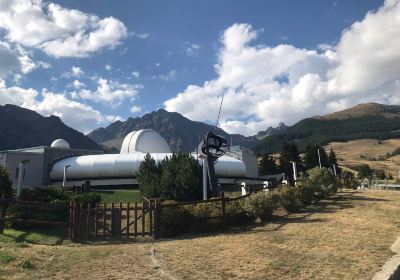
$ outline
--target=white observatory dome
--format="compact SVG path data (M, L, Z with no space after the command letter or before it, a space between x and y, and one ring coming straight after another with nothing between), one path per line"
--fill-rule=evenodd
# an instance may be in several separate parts
M53 141L51 145L51 148L68 149L70 149L70 145L69 144L66 140L62 139L57 139Z
M164 138L157 132L151 129L144 129L142 130L134 131L130 133L125 137L121 147L120 154L131 154L135 152L154 153L171 153L170 147Z

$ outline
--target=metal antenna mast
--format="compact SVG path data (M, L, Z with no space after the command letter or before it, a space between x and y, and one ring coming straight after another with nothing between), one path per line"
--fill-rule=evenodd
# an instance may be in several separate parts
M224 98L224 96L223 94L221 101L218 114L217 121L215 127L215 131L217 130L220 116L222 106Z

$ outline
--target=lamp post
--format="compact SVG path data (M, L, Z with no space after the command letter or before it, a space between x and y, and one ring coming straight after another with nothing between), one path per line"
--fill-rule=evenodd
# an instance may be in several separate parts
M294 161L289 161L292 163L293 171L293 177L295 185L296 185L297 177L297 169L296 162Z
M24 165L30 162L30 160L21 160L19 163L18 177L17 186L17 198L19 198L20 194L21 194L23 178L23 169Z
M318 155L319 165L320 169L322 169L321 160L320 154L320 150L318 147Z
M63 185L62 185L64 189L66 187L67 175L67 168L68 168L72 165L66 165L64 166L63 179Z
M207 186L208 180L207 175L208 177L207 168L207 161L206 157L203 157L203 167L202 165L203 171L203 200L207 200L208 193L207 192Z
M336 165L334 164L332 164L335 177L336 175L337 177L337 174Z

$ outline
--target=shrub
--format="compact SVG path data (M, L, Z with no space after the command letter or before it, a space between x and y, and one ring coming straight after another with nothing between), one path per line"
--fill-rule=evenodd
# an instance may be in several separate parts
M297 187L299 191L299 199L301 203L305 205L309 205L313 203L315 199L316 187L314 183L312 182L307 178L301 178L297 183Z
M12 255L8 253L0 251L0 264L5 264L15 260L15 257Z
M214 217L220 215L220 210L217 203L201 203L188 208L188 209L194 216L196 218L201 218Z
M308 172L310 183L314 185L316 189L315 193L317 198L327 198L330 194L338 192L337 191L339 186L338 182L336 178L332 173L330 169L326 168L318 169L320 168L314 168L310 170L308 170Z
M242 206L246 213L251 216L259 219L264 220L268 219L272 217L273 211L279 207L280 197L278 193L274 191L268 192L263 192L263 191L252 195L242 201Z
M185 207L181 207L163 207L160 214L160 235L167 237L174 236L190 232L190 226L193 221L193 216Z
M34 188L27 188L23 189L21 193L19 198L22 200L29 201L33 201L49 203L68 203L70 199L70 198L61 188L53 187L38 187Z
M19 266L23 269L34 269L34 265L30 262L32 261L26 260L21 261L18 265Z
M86 208L89 203L91 207L93 207L98 203L101 201L101 197L98 193L92 192L86 192L88 193L84 193L74 196L73 199L74 202L82 204Z
M280 196L280 200L281 206L290 212L294 212L300 209L302 205L300 199L300 192L299 188L295 187L286 186L282 186L277 189L281 197Z
M12 183L9 177L9 175L7 171L4 167L0 165L0 198L3 192L7 198L12 196Z

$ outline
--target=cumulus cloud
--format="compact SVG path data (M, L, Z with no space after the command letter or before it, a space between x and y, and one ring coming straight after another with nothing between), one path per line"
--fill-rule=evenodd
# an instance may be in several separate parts
M138 106L133 106L130 110L131 113L138 113L142 111L142 108Z
M175 71L177 70L173 70L169 71L169 72L165 74L161 74L157 76L154 76L153 78L165 81L171 81L175 80L177 72Z
M275 46L257 45L252 44L260 31L254 30L250 24L234 24L222 33L220 40L221 44L215 69L217 76L214 80L205 81L203 85L190 85L175 97L166 101L164 105L168 111L177 111L192 119L202 121L215 121L221 96L225 96L220 125L229 132L251 135L271 125L276 125L283 121L290 124L303 118L335 111L365 102L377 102L391 104L400 102L400 53L398 49L400 42L400 0L387 0L380 9L368 13L362 21L356 22L343 32L337 45L322 44L315 49L302 49L291 45L283 44Z
M84 76L85 72L81 69L81 67L76 66L72 66L70 71L64 72L61 76L65 78L79 78L83 76Z
M39 67L47 68L51 65L42 61L38 61L34 62L27 51L17 45L13 45L9 43L0 41L0 78L4 78L10 75L15 75L19 76L22 74L26 74L30 72Z
M6 37L9 41L17 43L27 47L39 48L49 55L56 57L85 57L104 48L113 48L120 44L122 39L126 37L128 33L126 26L120 21L112 17L109 17L101 19L96 15L84 13L78 10L64 8L58 4L45 2L41 0L5 0L1 2L0 11L0 27L6 31Z
M144 86L140 85L121 83L116 81L99 78L97 81L97 90L93 91L85 89L81 90L78 94L80 98L85 99L92 100L96 102L102 102L111 105L115 107L120 105L122 101L127 99L134 100L134 98L138 93L138 91Z
M79 102L68 99L63 93L54 93L44 89L41 93L33 89L26 89L19 87L7 87L4 81L0 79L0 105L8 104L12 104L33 110L45 116L54 115L59 116L65 124L83 132L87 133L100 126L104 126L122 118L118 116L108 115L104 115L90 106Z

